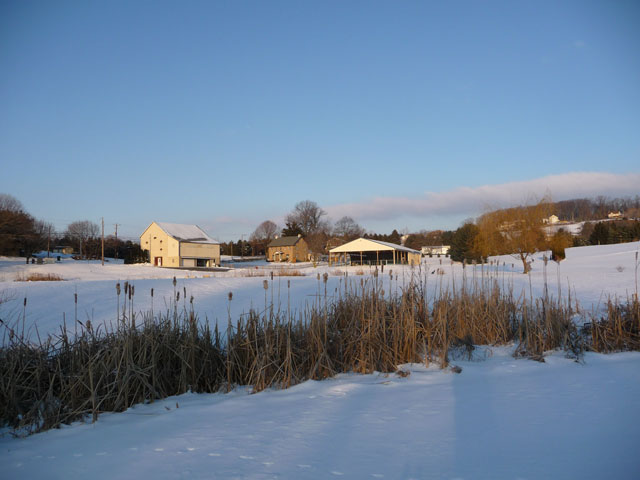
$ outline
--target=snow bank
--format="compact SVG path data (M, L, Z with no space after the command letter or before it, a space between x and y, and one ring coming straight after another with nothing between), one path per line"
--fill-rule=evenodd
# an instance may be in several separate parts
M317 479L322 478L369 478L568 479L636 479L640 474L637 446L640 441L640 353L604 355L586 354L584 366L554 353L543 363L513 359L509 349L499 348L484 362L457 362L463 369L460 375L418 365L402 366L412 374L408 377L350 374L320 382L309 381L290 389L249 395L242 389L229 394L188 394L133 408L124 413L102 415L96 424L79 424L18 440L7 437L0 439L0 469L6 478L94 479L263 478Z

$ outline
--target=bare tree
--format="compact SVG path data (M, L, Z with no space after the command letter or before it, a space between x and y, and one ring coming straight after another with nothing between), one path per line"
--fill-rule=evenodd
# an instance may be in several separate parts
M265 250L268 243L275 237L278 232L278 228L276 224L270 220L266 220L260 224L250 236L249 241L256 254Z
M22 204L19 200L12 196L8 194L0 193L0 211L4 211L16 213L21 212L25 212L24 208Z
M286 220L287 223L291 224L295 223L300 227L305 237L321 232L326 232L329 228L329 224L322 218L327 213L314 202L309 200L305 200L296 204L292 212L287 215Z
M355 239L364 235L364 230L352 217L348 216L344 216L338 220L335 224L333 228L333 235L344 239L349 241Z
M84 255L82 249L88 240L98 237L101 228L96 224L88 220L83 221L77 221L69 224L65 232L65 235L79 243L80 256Z

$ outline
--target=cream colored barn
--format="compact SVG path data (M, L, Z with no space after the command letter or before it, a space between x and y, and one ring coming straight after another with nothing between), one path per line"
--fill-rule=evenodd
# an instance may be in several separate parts
M150 260L155 266L168 267L212 267L220 265L220 244L205 233L201 228L196 225L180 224L160 222L152 222L140 237L140 244L142 249L150 252Z
M372 239L359 238L345 244L329 250L329 263L350 263L354 265L408 264L413 265L419 265L421 258L420 252L404 246Z

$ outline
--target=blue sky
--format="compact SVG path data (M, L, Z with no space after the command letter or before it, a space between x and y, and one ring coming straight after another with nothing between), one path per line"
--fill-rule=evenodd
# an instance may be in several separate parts
M34 216L53 222L61 230L72 221L86 219L122 224L118 233L135 238L152 220L199 224L221 241L247 235L265 218L280 222L299 200L313 199L334 217L348 213L370 230L452 228L489 206L520 202L547 189L554 199L601 195L620 196L640 194L640 5L633 1L493 2L182 2L2 1L0 8L0 191L17 197Z

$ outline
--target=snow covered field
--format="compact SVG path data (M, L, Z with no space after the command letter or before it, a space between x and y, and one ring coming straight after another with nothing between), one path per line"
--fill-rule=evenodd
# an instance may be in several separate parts
M19 440L7 435L0 437L0 470L2 478L136 478L294 478L463 478L467 479L610 478L640 478L640 429L640 352L605 355L586 353L583 365L565 358L561 352L548 355L545 363L513 358L509 347L484 348L484 361L455 361L464 370L458 375L432 367L405 365L409 377L347 374L321 382L309 381L285 391L268 390L251 396L242 388L228 394L188 394L133 408L123 413L101 415L96 424L77 424ZM78 293L78 318L95 322L114 320L116 307L115 282L131 281L135 286L135 310L147 310L151 305L150 288L154 288L154 310L162 309L173 293L172 276L178 277L177 289L195 297L194 306L201 317L226 325L229 307L232 320L251 307L265 308L264 277L243 277L255 268L206 274L157 268L67 261L52 265L25 265L16 259L0 259L0 293L11 300L0 306L0 318L23 318L23 298L27 298L25 327L41 334L56 332L64 315L71 324L75 315L74 293ZM608 295L625 298L635 291L635 256L640 243L570 249L559 269L550 261L546 277L551 294L557 292L558 277L565 295L569 287L583 309L596 309ZM329 272L328 293L345 282L334 267L303 267L304 277L277 277L267 291L267 301L297 308L312 304L325 289L315 275ZM432 286L462 281L462 267L431 257L421 269L390 267L401 276L391 284L385 267L385 288L401 288L413 273L426 277ZM521 267L512 257L501 257L496 278L515 289L539 295L544 287L543 255L537 255L531 276L521 275ZM30 272L57 273L65 282L14 282L16 277ZM350 278L360 282L359 267L349 267ZM437 268L444 268L444 276L430 273ZM467 278L473 278L473 267L466 267Z
M244 275L267 275L269 267L255 265L226 272L198 272L183 270L161 269L147 265L125 265L121 264L66 260L58 264L40 265L25 265L22 259L0 258L0 294L9 299L0 306L0 318L8 322L24 321L26 329L34 339L37 331L42 336L58 332L65 318L67 325L73 325L76 314L75 296L77 292L77 319L84 322L88 319L95 325L115 320L117 304L116 283L128 281L135 286L134 307L136 311L150 311L152 301L150 289L154 289L153 307L155 312L162 311L170 304L174 289L172 278L177 276L177 287L183 302L185 288L188 298L194 296L194 308L201 321L220 322L220 327L226 327L229 313L233 321L251 308L265 309L264 277L248 277ZM572 296L577 299L581 308L590 311L597 308L610 296L625 299L635 291L635 255L640 247L640 242L624 244L567 249L567 259L559 265L549 261L546 276L550 293L557 296L559 279L562 295L566 296L570 287ZM356 284L371 273L370 267L316 267L308 264L294 269L306 276L275 277L267 293L267 302L285 310L289 304L293 310L306 308L324 294L324 286L316 277L329 272L327 290L330 296L344 281L341 271L348 271L350 280ZM542 296L545 281L542 254L536 254L531 276L522 275L522 265L511 256L498 257L499 266L467 266L465 274L469 282L490 270L505 287L513 286L515 292L529 292L530 284L534 297ZM453 278L460 285L463 273L461 264L452 265L448 258L426 258L420 268L387 266L382 277L387 291L402 287L414 275L420 276L434 292L439 285L450 286ZM65 281L51 282L16 282L15 278L26 277L30 273L52 273L61 276ZM388 273L391 269L398 278L391 285ZM445 275L433 274L439 267ZM233 293L232 302L227 301L229 292ZM23 308L25 297L28 305Z

